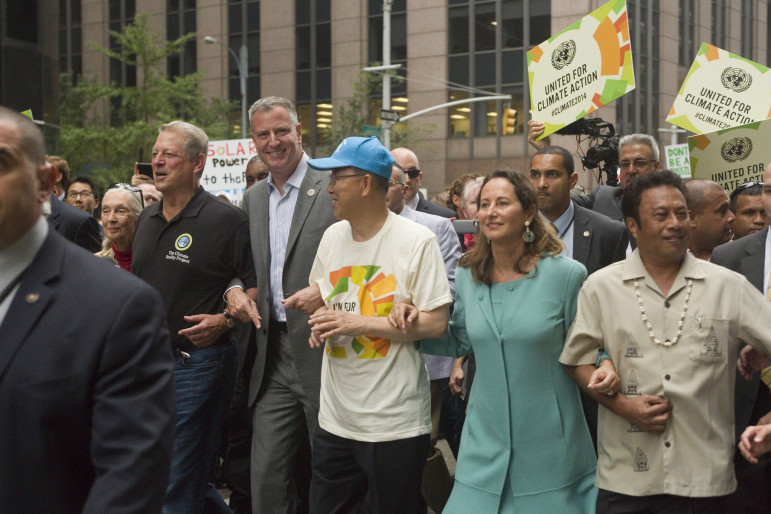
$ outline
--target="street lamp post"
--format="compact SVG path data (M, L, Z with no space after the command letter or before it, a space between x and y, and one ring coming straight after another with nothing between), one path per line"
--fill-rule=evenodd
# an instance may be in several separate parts
M246 138L247 117L246 96L246 84L248 60L248 50L245 44L242 44L239 51L240 57L236 54L234 50L227 45L219 42L216 38L206 35L203 39L206 44L219 44L227 49L236 62L239 72L241 103L241 139Z

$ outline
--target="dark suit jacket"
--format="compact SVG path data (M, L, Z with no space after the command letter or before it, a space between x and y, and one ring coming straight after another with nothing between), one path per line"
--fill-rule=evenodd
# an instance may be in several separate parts
M582 263L590 274L612 263L625 259L628 240L626 227L620 222L612 220L606 216L582 207L575 205L573 235L573 259Z
M319 243L324 232L335 221L330 197L327 192L329 174L309 167L299 190L289 234L283 273L283 292L286 298L309 285L309 277ZM249 391L249 406L253 405L262 386L268 348L268 333L270 322L270 276L269 201L268 180L262 180L245 192L243 206L248 216L252 250L257 278L258 295L257 306L262 318L261 327L256 334L257 353L252 370ZM310 328L307 315L299 311L287 309L288 334L293 350L293 355L299 379L308 398L319 408L320 378L323 352L309 347Z
M173 357L161 299L153 289L135 277L69 243L53 230L49 230L46 240L23 277L0 329L0 512L91 513L123 512L140 513L160 512L168 479L174 427Z
M434 203L427 200L421 196L419 196L418 203L415 210L447 218L453 218L457 217L457 213L452 210L445 207L440 206Z
M719 246L713 250L710 261L742 274L747 278L750 283L762 293L764 287L763 278L765 255L765 243L769 228L765 228L759 232ZM754 376L752 381L746 381L737 372L735 395L735 420L737 435L737 440L742 431L748 426L758 394L758 389L760 381L758 373Z
M95 218L87 213L61 201L53 195L50 195L51 213L48 217L48 221L52 227L68 240L84 248L94 254L102 249L102 240L99 225Z

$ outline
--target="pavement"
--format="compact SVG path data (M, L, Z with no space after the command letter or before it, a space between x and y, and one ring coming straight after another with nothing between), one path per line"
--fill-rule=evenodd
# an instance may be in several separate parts
M454 477L456 468L456 461L448 444L445 439L440 439L437 443L437 447L441 450L447 466L450 476ZM222 489L218 489L218 491L226 502L229 503L230 493L230 489L224 488ZM428 509L428 514L436 514L430 509Z

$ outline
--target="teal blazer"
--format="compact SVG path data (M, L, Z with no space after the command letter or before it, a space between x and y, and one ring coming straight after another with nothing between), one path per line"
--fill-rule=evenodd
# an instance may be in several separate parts
M596 469L596 459L588 430L583 415L577 386L568 378L558 360L569 328L575 316L578 291L586 276L586 270L580 263L561 256L541 258L536 271L517 281L494 285L496 292L484 284L473 280L468 268L458 267L456 274L457 295L453 315L446 334L442 339L420 342L419 347L421 352L458 357L474 351L477 364L477 371L470 395L466 420L463 429L455 482L477 497L465 498L481 512L497 510L506 479L514 496L548 491L565 487Z

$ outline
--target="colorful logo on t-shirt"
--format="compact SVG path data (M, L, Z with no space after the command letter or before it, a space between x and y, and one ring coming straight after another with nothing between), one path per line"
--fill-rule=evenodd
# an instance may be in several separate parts
M329 276L333 289L324 301L334 309L351 312L355 312L358 305L360 315L383 317L387 316L392 310L397 283L393 275L385 275L380 271L380 266L348 266L332 272ZM352 348L359 359L368 359L385 357L388 353L391 344L390 340L370 335L363 335L352 339ZM347 358L346 347L326 345L326 350L330 357ZM334 299L339 296L338 301Z
M175 248L180 251L184 251L190 247L192 243L192 236L187 233L181 235L176 239L175 244Z

